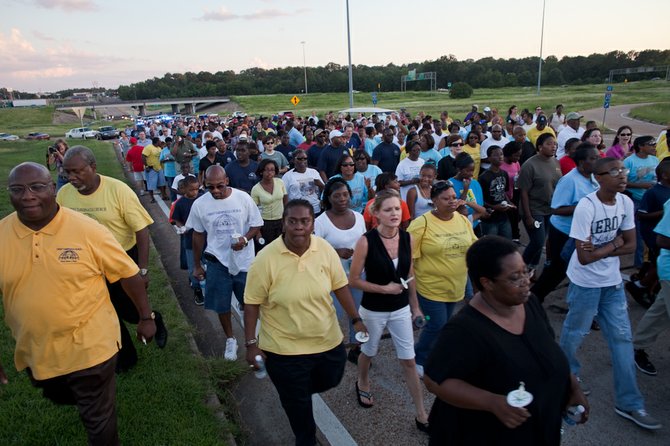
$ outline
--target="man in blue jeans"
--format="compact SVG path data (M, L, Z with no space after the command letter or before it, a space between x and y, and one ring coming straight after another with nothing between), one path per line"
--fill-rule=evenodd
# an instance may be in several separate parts
M637 385L630 322L627 311L627 303L621 278L619 256L634 253L636 245L633 202L621 193L625 190L628 171L618 159L604 157L596 162L594 173L601 189L587 195L579 201L575 209L569 236L575 239L576 248L569 262L567 272L570 283L566 299L569 308L561 334L560 343L569 361L571 372L579 377L580 364L576 356L577 350L588 332L594 317L598 320L609 347L612 360L615 389L615 412L643 428L653 430L661 428L661 424L645 411L643 398Z

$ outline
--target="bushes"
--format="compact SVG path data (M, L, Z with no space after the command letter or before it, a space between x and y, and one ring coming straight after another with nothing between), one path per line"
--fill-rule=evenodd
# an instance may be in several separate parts
M473 89L468 83L462 82L455 82L449 92L450 98L454 99L458 99L467 98L471 97L473 93Z

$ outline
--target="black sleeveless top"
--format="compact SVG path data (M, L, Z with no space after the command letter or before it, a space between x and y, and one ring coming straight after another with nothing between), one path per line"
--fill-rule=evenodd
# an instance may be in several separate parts
M410 234L405 231L399 229L398 265L397 270L385 247L377 229L373 229L364 234L368 242L368 251L365 263L366 280L374 284L385 285L391 282L401 283L400 278L408 279L411 260ZM404 289L401 294L395 295L364 292L362 299L361 306L370 311L389 312L398 310L408 305L408 290Z

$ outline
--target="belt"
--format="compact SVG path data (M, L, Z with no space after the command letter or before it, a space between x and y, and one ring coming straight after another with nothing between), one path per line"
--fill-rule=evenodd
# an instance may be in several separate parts
M206 252L203 254L203 258L209 261L217 263L221 263L216 256L212 255L211 253Z

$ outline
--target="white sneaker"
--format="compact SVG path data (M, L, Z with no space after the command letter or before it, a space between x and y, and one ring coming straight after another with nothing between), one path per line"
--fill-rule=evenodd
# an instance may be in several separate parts
M415 365L417 373L420 379L423 379L424 375L424 367L421 365L417 364Z
M224 356L225 360L233 361L237 360L237 356L238 346L236 339L233 337L226 340L226 346Z

